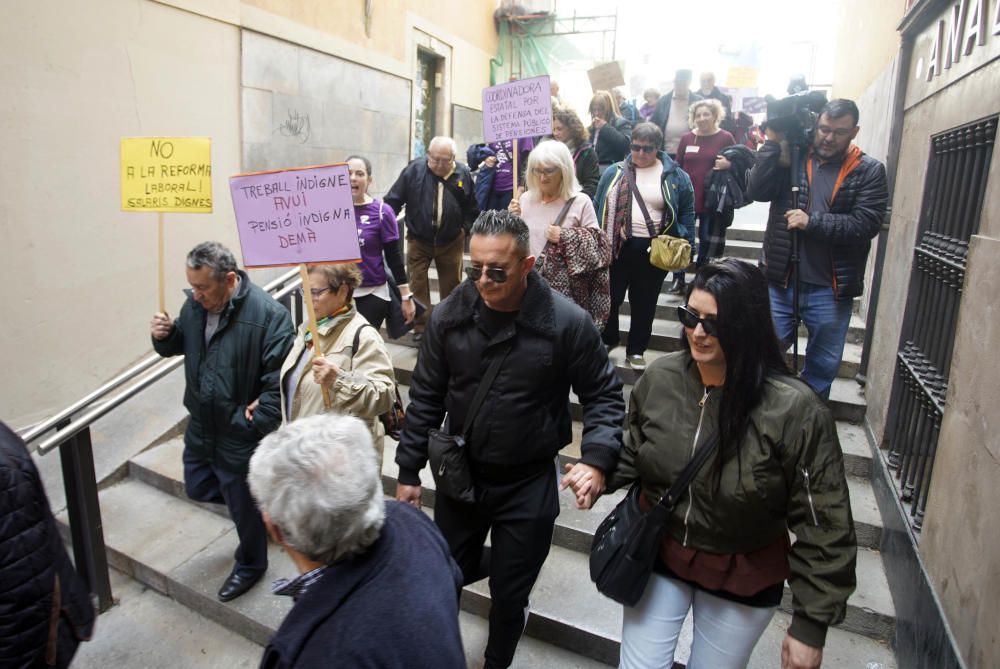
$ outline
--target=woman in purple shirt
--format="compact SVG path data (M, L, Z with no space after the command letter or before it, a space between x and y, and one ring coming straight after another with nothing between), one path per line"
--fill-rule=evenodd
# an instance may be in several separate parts
M388 314L390 299L386 266L390 269L402 297L402 312L407 323L413 320L415 310L405 270L398 225L392 208L367 193L372 182L371 163L367 158L355 155L347 159L361 255L360 269L362 274L362 285L354 291L354 301L359 312L376 328L380 328Z

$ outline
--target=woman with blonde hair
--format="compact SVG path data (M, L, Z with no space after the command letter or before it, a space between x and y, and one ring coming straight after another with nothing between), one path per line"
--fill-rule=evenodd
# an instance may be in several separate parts
M621 116L617 104L609 91L601 90L595 92L590 102L588 110L592 120L589 132L596 150L601 171L613 164L624 159L628 155L631 138L632 124L626 119Z
M699 268L710 259L720 257L724 254L726 229L732 224L734 213L731 207L720 212L711 210L705 204L705 178L714 170L728 170L731 166L731 162L719 154L722 150L737 143L728 131L720 129L720 124L725 118L725 110L720 100L709 98L694 102L690 107L689 124L694 130L683 135L678 146L676 162L690 176L695 194L695 211L698 222L698 251L696 264ZM674 273L674 280L669 291L681 295L684 291L685 285L683 272Z
M526 182L528 189L518 200L512 200L508 209L523 219L530 230L530 253L539 258L536 267L552 286L589 312L599 330L603 327L610 308L608 272L611 259L610 242L599 226L592 202L581 190L575 175L572 157L566 145L559 141L547 140L540 143L528 157Z
M395 391L395 380L392 362L380 334L358 311L353 300L353 293L362 284L362 273L355 264L335 264L311 265L308 269L308 284L302 288L310 291L317 320L321 358L314 355L315 344L307 322L300 325L292 348L285 360L280 373L281 408L283 421L289 422L301 417L327 412L355 416L365 421L371 433L381 464L384 430L378 416L392 409ZM325 407L322 391L325 387L332 401L330 407Z

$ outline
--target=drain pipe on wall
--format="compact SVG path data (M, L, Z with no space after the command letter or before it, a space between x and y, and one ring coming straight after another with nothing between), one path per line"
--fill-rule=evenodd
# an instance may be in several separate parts
M867 372L879 300L882 275L885 261L888 238L889 225L892 215L892 205L899 158L901 150L905 103L913 46L913 36L903 34L897 63L889 143L887 155L886 170L889 205L879 232L872 285L872 289L865 321L865 332L859 369L854 379L862 386L866 386Z

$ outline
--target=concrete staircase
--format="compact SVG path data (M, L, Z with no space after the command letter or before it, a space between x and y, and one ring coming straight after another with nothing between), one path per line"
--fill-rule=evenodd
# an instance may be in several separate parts
M100 495L109 559L116 569L242 637L262 645L274 633L292 602L272 595L264 582L236 601L222 605L214 594L229 572L237 539L224 507L194 503L184 497L180 438L158 442L142 453L128 453L127 465L107 478ZM617 664L621 629L621 607L599 594L589 580L588 553L595 528L622 496L621 492L602 497L592 511L575 510L571 493L563 492L550 554L532 595L530 616L514 667L599 667ZM859 423L866 407L853 376L857 369L863 325L858 319L852 323L849 344L830 400L844 453L859 544L857 590L849 601L846 621L830 631L824 653L825 667L894 668L897 664L887 644L895 626L895 614L878 548L881 540L882 524L870 485L871 452ZM461 628L469 662L480 660L487 635L486 617L490 600L486 582L466 587L462 599ZM790 622L791 597L787 587L783 604L756 649L750 667L763 669L778 666L781 641ZM678 347L680 329L674 309L680 298L664 294L660 299L648 361ZM388 344L405 403L417 352L409 337ZM732 227L726 250L755 258L761 235L759 229ZM294 566L279 547L272 545L267 580L295 574ZM393 495L396 486L395 443L387 440L382 480L387 497ZM579 457L580 405L573 397L574 441L561 453L559 466ZM611 353L628 395L638 374L625 365L621 346ZM435 499L433 479L425 468L423 475L425 512L432 515ZM691 638L690 616L680 641L678 661L684 663Z

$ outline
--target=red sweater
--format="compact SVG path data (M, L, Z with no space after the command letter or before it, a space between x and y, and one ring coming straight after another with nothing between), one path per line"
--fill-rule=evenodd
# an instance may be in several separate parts
M695 213L704 213L703 202L705 179L714 166L716 157L722 149L736 143L734 138L728 131L720 130L711 136L698 136L693 132L689 132L683 135L679 143L676 155L676 162L690 177L693 185L695 197Z

